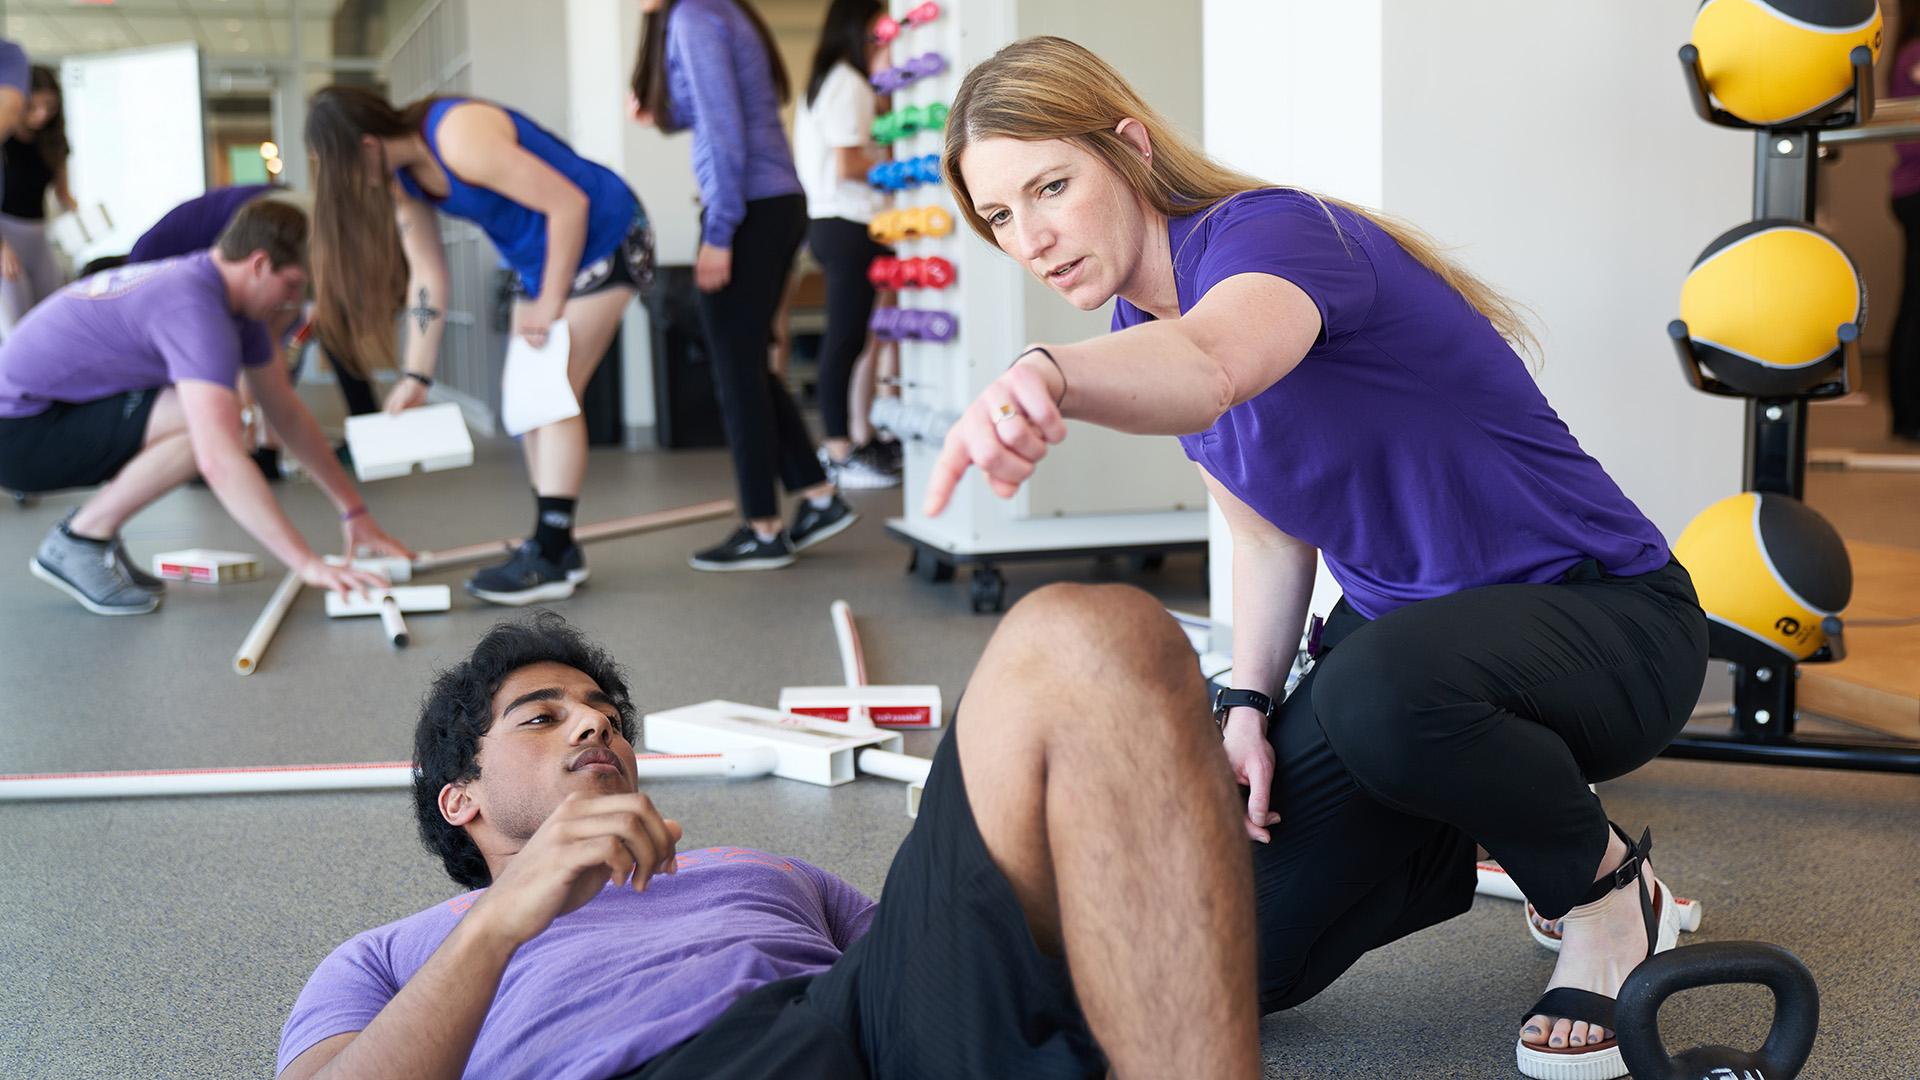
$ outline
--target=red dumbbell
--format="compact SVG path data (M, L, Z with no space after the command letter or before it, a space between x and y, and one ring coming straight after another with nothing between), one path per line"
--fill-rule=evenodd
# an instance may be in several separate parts
M923 284L923 273L926 262L925 258L910 258L897 261L892 278L892 287L896 289L917 288Z
M927 259L921 273L921 280L927 288L944 289L954 282L957 270L950 261L942 257L935 256Z
M898 259L891 256L878 256L871 261L868 272L869 282L876 288L880 289L898 287L893 284L898 274Z

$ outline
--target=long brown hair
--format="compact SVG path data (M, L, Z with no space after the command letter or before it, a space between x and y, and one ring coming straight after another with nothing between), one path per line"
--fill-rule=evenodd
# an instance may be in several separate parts
M987 242L996 244L990 224L975 210L958 164L963 153L974 141L1000 136L1032 141L1060 139L1077 145L1105 163L1136 195L1164 217L1209 213L1233 195L1280 186L1229 168L1206 155L1142 99L1117 71L1086 48L1063 38L1042 35L1009 44L967 74L952 105L945 136L943 171L965 221ZM1342 200L1305 191L1324 207L1335 206L1368 219L1478 310L1520 351L1533 355L1539 348L1520 307L1441 252L1436 242L1410 223ZM1149 163L1115 129L1123 118L1133 118L1145 126L1153 152Z
M641 107L663 131L681 131L686 125L675 117L668 85L666 52L668 23L673 10L680 0L663 0L658 9L646 14L630 86ZM746 0L731 0L749 20L762 42L779 102L784 105L791 101L791 86L788 74L770 29L760 14Z
M316 301L314 324L330 360L363 377L371 367L394 365L397 335L394 320L403 304L408 273L396 220L392 190L394 179L382 153L379 176L368 176L359 140L366 135L385 140L419 133L432 97L397 110L381 95L361 87L331 85L311 97L304 133L313 162L315 196L311 260Z
M54 103L48 122L30 136L30 140L39 152L46 166L57 175L67 163L70 152L70 145L64 127L64 96L56 74L49 66L32 65L30 77L30 93L51 92Z

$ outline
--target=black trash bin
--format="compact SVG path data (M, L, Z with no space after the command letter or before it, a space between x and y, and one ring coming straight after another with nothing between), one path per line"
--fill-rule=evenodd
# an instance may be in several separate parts
M660 266L656 268L655 285L647 300L651 320L656 442L662 448L724 447L725 438L707 344L701 327L692 266Z

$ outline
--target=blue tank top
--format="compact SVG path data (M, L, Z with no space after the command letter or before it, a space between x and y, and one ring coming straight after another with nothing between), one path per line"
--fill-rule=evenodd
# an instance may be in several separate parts
M485 232L501 254L502 263L517 274L528 297L539 295L546 253L546 216L490 189L465 183L447 166L438 148L438 129L448 110L474 99L446 98L431 104L421 128L426 145L447 178L450 193L442 200L426 194L406 169L397 174L404 191L445 213L473 222ZM567 178L588 196L587 232L579 264L584 266L614 253L632 226L640 203L622 179L609 169L580 157L564 142L515 110L499 106L512 119L519 145Z

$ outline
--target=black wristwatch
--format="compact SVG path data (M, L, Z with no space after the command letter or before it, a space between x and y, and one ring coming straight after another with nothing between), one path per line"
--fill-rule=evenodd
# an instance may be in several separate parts
M1249 707L1258 710L1268 722L1272 721L1275 709L1275 702L1270 696L1254 690L1230 688L1221 688L1216 692L1214 700L1214 716L1217 725L1224 733L1224 725L1231 710L1238 707Z

